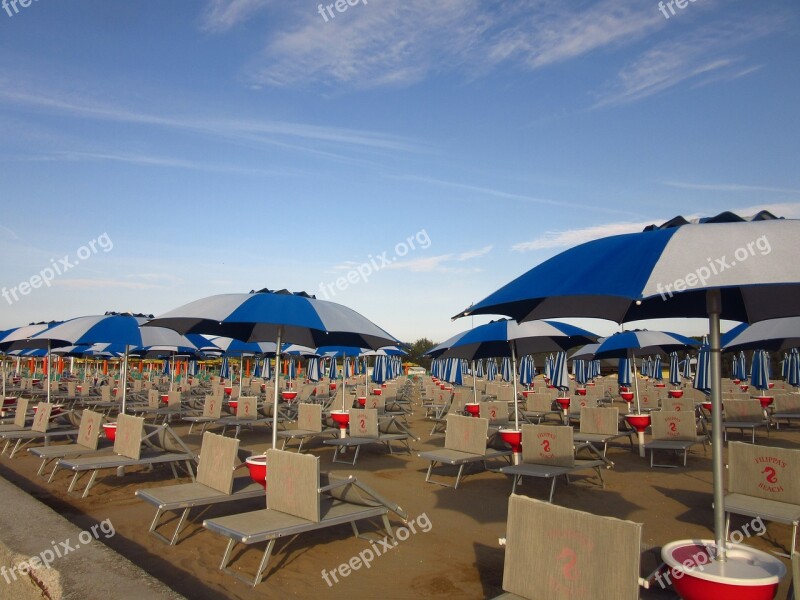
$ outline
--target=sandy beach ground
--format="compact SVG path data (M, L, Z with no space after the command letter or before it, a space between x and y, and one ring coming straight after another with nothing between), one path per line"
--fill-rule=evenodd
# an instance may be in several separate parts
M170 547L147 533L155 509L134 497L134 490L174 483L169 469L128 472L122 479L111 473L97 483L86 500L66 493L69 475L62 471L50 485L35 475L39 463L31 456L0 460L0 474L52 508L83 529L110 518L116 535L100 540L188 598L209 600L271 598L381 598L385 599L438 598L488 598L501 593L504 552L497 539L505 535L510 479L502 474L484 471L468 475L457 490L424 483L426 464L415 452L442 446L443 436L432 437L418 399L408 425L422 441L411 443L415 453L390 455L381 446L364 447L355 467L331 463L333 448L312 443L310 451L321 458L321 470L354 474L402 506L417 525L415 533L373 561L370 567L354 571L327 584L321 571L332 571L370 546L369 542L353 537L349 525L313 532L277 545L265 581L254 589L217 569L227 542L202 528L202 518L263 508L263 499L193 513L178 545ZM558 482L554 502L562 506L643 523L642 576L656 568L660 545L680 538L713 538L710 448L695 447L685 468L653 469L625 443L610 447L608 453L616 468L605 471L606 489L599 488L595 475L577 475L569 486ZM768 522L766 535L746 540L753 546L771 552L788 552L791 527ZM758 443L793 448L800 447L798 430L783 428L769 436L759 432ZM252 574L263 553L263 543L236 555L234 564ZM269 443L268 429L244 432L241 437L243 448L265 449ZM550 482L529 479L517 492L545 500ZM199 430L187 436L188 427L176 422L176 428L193 447L200 447ZM676 598L670 589L641 592L643 598ZM614 553L596 556L611 569L615 568ZM785 599L791 578L787 575L777 596ZM739 529L751 519L733 517L732 529ZM393 526L403 525L399 519L392 517Z

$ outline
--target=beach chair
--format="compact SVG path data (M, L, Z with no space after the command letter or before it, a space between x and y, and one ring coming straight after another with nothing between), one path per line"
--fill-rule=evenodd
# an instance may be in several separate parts
M197 473L196 482L137 490L134 495L157 508L148 532L169 545L175 545L184 526L191 509L264 496L265 492L264 488L247 476L234 477L234 471L243 465L238 439L225 437L206 431L203 436ZM164 514L180 512L177 526L169 539L156 530L162 525L161 519Z
M608 442L628 437L632 451L634 447L633 439L636 434L634 430L619 430L619 408L593 407L588 407L581 410L580 426L579 431L575 433L574 438L575 442L584 442L603 445L602 456L606 457Z
M361 537L356 522L380 517L389 538L394 538L388 515L390 510L406 522L408 516L398 505L388 501L354 477L329 476L321 479L318 457L274 449L267 450L267 509L205 520L203 527L229 539L219 569L254 587L262 581L276 541L280 538L343 524L350 524L355 535ZM248 545L267 541L266 548L254 576L250 578L235 571L229 564L232 551L237 544Z
M795 551L798 525L800 521L800 450L761 446L739 442L731 442L728 447L728 492L723 499L726 516L726 540L729 534L731 514L739 514L792 525L790 553Z
M490 429L506 427L509 423L509 409L508 402L504 400L495 400L497 401L480 402L480 413L481 417L488 419Z
M447 409L442 415L441 417L433 418L433 425L429 435L442 434L445 432L447 421L447 416L451 414L458 415L463 415L467 401L467 396L462 393L456 393Z
M58 461L57 468L72 470L74 474L67 492L72 493L81 477L87 472L91 474L81 497L86 498L100 471L112 469L121 474L128 467L145 466L151 468L156 465L163 464L169 465L175 478L179 478L175 465L183 464L187 473L194 480L192 465L196 460L196 456L186 446L177 434L167 425L146 425L143 418L120 414L117 423L117 430L114 445L114 454L93 456L81 456L74 458L63 458Z
M679 398L673 398L667 397L661 400L661 410L668 412L687 412L691 414L695 414L695 404L692 400L685 397Z
M28 410L29 399L20 397L16 401L13 423L4 424L0 425L0 434L9 432L25 430L28 422L29 421Z
M581 600L589 598L624 600L639 599L641 547L642 524L575 510L512 494L509 499L502 589L506 592L496 599L557 600ZM614 557L612 566L604 557Z
M800 394L782 394L775 397L772 407L774 412L770 415L772 421L775 423L776 429L779 429L779 422L781 419L786 420L787 426L791 426L791 421L795 419L800 419Z
M580 396L574 396L571 400L567 416L567 425L576 422L580 423L581 412L583 408L598 408L598 397Z
M525 402L525 409L520 411L520 414L526 422L533 424L539 424L542 420L546 421L548 416L553 415L560 423L562 420L562 414L560 410L553 409L553 400L552 396L535 393L528 396Z
M361 446L375 444L381 444L386 446L391 454L393 454L392 442L400 442L411 453L409 438L415 437L400 423L393 416L379 423L377 409L350 409L349 433L348 437L324 440L322 444L335 446L332 462L355 465ZM355 450L352 462L340 459L340 455L353 446Z
M223 426L222 434L223 436L229 427L235 427L234 437L238 438L243 427L252 428L255 424L267 421L270 417L259 416L258 405L258 399L253 396L241 396L235 399L237 403L236 410L236 414L232 416L224 416L217 420L214 424Z
M283 439L283 444L281 449L286 449L286 447L292 440L299 439L300 441L297 451L301 453L304 443L318 437L335 437L339 435L339 429L332 427L323 427L322 416L322 412L323 408L321 404L301 403L298 406L298 411L297 428L278 431L276 436Z
M222 396L212 395L206 395L203 404L202 415L188 416L182 417L182 420L191 424L188 432L190 435L195 424L200 423L204 424L201 432L204 432L207 425L218 421L221 417L221 412L223 401Z
M569 474L588 469L594 469L600 480L600 486L605 487L601 468L609 466L603 459L575 459L576 450L573 438L573 429L567 426L555 425L535 425L527 424L522 426L522 460L520 464L503 467L500 472L513 477L512 494L516 493L516 486L522 482L522 477L538 477L552 480L548 501L552 503L557 477L563 474L569 484Z
M677 467L673 464L654 464L655 452L663 450L679 453L683 452L683 466L686 467L688 450L693 446L699 443L703 444L705 453L705 436L698 436L696 420L693 411L667 411L663 410L651 412L651 423L652 439L644 445L645 451L650 450L650 467Z
M32 443L42 439L46 447L52 440L77 435L78 420L72 410L53 415L54 404L42 402L37 405L33 421L29 430L13 431L0 434L0 439L4 439L5 443L0 455L4 454L13 441L14 445L9 454L9 458L13 458L17 452Z
M80 423L76 439L76 443L53 446L37 447L28 449L29 454L42 459L37 475L42 475L49 464L62 458L97 452L104 415L84 408L81 414ZM55 466L48 479L51 482L56 470ZM106 448L111 449L110 445Z
M429 461L425 482L457 489L464 472L466 466L482 465L485 469L487 461L502 458L509 459L512 453L510 449L500 449L487 447L489 421L485 418L478 418L454 415L448 415L444 448L418 453L419 457ZM455 483L452 485L431 479L433 468L438 464L458 467Z
M724 434L724 440L727 441L728 429L737 429L741 431L743 436L745 430L748 429L752 431L752 443L755 443L755 433L758 428L765 428L769 437L769 421L765 417L763 409L760 402L755 399L751 400L723 400L723 421L722 425Z

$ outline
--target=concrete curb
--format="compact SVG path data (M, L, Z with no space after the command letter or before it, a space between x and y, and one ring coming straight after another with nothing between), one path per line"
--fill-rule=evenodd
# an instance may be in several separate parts
M114 536L113 522L105 521L83 531L25 492L0 477L0 598L13 598L17 600L39 600L46 598L57 600L106 600L110 598L137 598L181 600L181 596L102 543L103 538ZM33 569L28 573L27 563L33 557ZM52 562L48 568L42 561Z

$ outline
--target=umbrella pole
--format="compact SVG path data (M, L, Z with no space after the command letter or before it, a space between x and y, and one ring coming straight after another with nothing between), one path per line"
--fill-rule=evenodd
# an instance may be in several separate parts
M242 379L243 369L242 371L243 365L243 353L240 357L240 370L239 391L239 396L241 399L242 395Z
M635 357L631 351L631 359L633 367L633 374L635 394L637 409L637 414L641 414L640 401L639 396L638 383L637 370L636 366Z
M471 365L472 366L473 384L473 402L477 404L477 392L476 379L475 362L473 358Z
M46 381L47 389L47 403L50 404L51 392L51 384L50 386L51 379L50 356L51 346L51 342L48 338L47 347L47 354L46 358L47 362L47 383Z
M724 492L723 438L721 392L721 367L720 330L721 294L719 289L712 289L707 291L706 300L709 320L710 362L711 400L712 404L712 459L714 510L714 525L717 554L716 560L722 562L726 561L726 556Z
M125 414L126 410L126 398L127 378L128 356L128 345L126 344L125 348L124 359L120 384L122 387L122 414Z
M279 376L278 371L280 363L281 339L282 328L278 329L276 348L276 371L274 379L273 419L272 434L272 448L276 450L277 444L277 415L278 405L279 383Z
M513 342L511 343L512 365L512 379L513 383L514 405L514 410L515 430L519 432L518 409L517 386L517 375L515 346Z

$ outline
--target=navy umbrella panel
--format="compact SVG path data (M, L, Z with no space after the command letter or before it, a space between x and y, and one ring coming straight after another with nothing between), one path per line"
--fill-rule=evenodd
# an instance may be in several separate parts
M771 351L778 351L788 349L800 345L800 317L788 317L763 321L749 325L745 324L738 326L723 336L722 342L724 351L752 349L761 349Z
M569 382L567 362L566 352L560 352L556 354L553 370L553 377L550 384L564 394L569 390Z
M763 350L757 350L754 355L750 384L756 389L763 392L769 389L769 366L767 353Z
M710 363L710 352L708 346L702 346L698 355L696 369L693 382L693 387L698 390L708 394L711 390Z
M669 383L674 386L679 386L681 382L680 378L679 361L678 353L674 351L670 353L669 370Z

